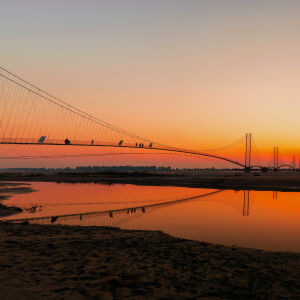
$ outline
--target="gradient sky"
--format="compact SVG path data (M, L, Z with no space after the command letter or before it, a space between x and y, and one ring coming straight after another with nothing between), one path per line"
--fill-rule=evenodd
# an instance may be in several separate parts
M55 1L12 0L1 3L0 13L1 65L81 109L117 126L162 143L189 148L209 148L229 144L247 132L253 132L258 148L264 153L271 152L276 143L285 154L300 154L299 142L300 138L299 114L300 110L300 1L252 0L225 1L133 0L86 1L66 0Z

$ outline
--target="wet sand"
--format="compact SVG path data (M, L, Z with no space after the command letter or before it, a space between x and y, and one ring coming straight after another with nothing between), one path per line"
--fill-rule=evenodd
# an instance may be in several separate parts
M31 187L28 186L31 184L25 183L18 183L4 182L0 182L0 202L7 199L11 197L15 194L26 193L30 193L34 191ZM22 211L22 209L18 207L8 207L0 203L0 217L3 217L18 213Z
M0 299L169 299L297 299L300 292L300 254L273 252L217 245L175 238L158 231L132 231L101 227L77 227L13 224L0 222Z
M113 172L83 173L29 173L5 173L0 174L0 181L38 181L47 182L70 183L87 183L89 182L107 184L112 184L116 183L123 184L129 184L153 186L168 186L189 187L202 188L225 189L236 189L265 190L288 191L300 191L300 172L291 172L285 171L264 173L256 171L249 173L245 173L241 171L213 171L209 172L186 173L182 172L158 173L146 173L124 172L123 173Z

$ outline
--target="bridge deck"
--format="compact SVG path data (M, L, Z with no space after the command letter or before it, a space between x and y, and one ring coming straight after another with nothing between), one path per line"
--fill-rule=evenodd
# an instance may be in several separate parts
M140 147L135 145L129 144L123 144L121 145L113 143L100 143L82 142L82 141L69 144L65 144L64 142L46 142L42 143L31 141L26 142L21 141L19 142L12 138L12 141L0 141L0 144L9 144L24 145L55 146L74 146L87 147L85 146L94 147L102 147L119 148L142 149L162 151L172 152L179 153L188 154L207 157L225 161L236 165L243 168L246 167L242 163L232 160L228 158L217 155L202 152L195 150L184 149L172 147L156 146L151 147L147 146Z

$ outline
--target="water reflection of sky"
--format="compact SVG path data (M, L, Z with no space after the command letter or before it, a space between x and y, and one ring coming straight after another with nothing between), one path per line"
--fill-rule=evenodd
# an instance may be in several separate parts
M106 225L130 229L140 229L161 230L174 236L210 242L273 250L279 250L300 251L300 242L298 238L300 231L300 210L299 193L252 191L223 191L198 198L194 196L203 195L217 190L174 187L160 187L125 185L76 184L32 183L32 187L38 192L16 195L3 203L24 208L23 213L6 218L6 219L25 218L78 214L73 217L58 218L55 223L79 225ZM121 210L112 213L85 215L85 213L106 211L110 210ZM51 218L43 222L51 224ZM141 209L129 210L134 207L139 207ZM146 207L144 211L140 207ZM168 203L162 206L161 203Z

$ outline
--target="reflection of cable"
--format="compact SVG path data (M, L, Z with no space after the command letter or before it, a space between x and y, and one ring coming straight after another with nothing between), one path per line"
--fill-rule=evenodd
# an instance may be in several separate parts
M156 199L157 200L152 199L144 200L131 201L117 202L110 202L112 201L106 202L85 202L67 203L63 202L53 203L46 203L48 204L42 203L26 203L22 206L24 207L31 206L29 207L35 206L39 206L43 205L46 207L66 206L70 206L85 205L89 206L90 205L114 205L118 204L145 203L154 203L158 204L165 201L170 201L174 199L169 197L168 198ZM19 206L22 204L10 202L8 206ZM190 194L192 195L187 195L184 197L195 197L199 195Z
M152 204L147 205L117 209L113 209L104 211L98 211L88 212L69 214L60 215L52 216L48 216L32 218L11 219L7 219L8 221L13 222L17 222L26 220L29 221L45 220L51 218L55 221L50 223L55 223L58 218L73 217L80 216L81 218L84 214L85 216L90 215L97 215L102 214L100 215L108 214L112 216L113 213L119 213L126 212L132 209L136 210L137 209L145 209L159 207L163 207L169 205L174 205L180 203L182 203L193 200L198 200L199 198L203 198L224 192L221 190L214 190L214 191L194 196L186 197L188 198L179 199Z

